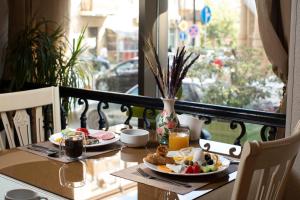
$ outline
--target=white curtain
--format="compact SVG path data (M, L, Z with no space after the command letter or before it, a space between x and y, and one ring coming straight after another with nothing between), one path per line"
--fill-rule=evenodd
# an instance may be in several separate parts
M272 65L274 73L286 84L288 79L288 60L289 56L288 54L290 35L291 11L291 0L276 0L278 1L270 0L256 0L257 13L258 17L258 21L261 39L267 56ZM281 106L280 112L285 114L286 110L286 93L284 95Z

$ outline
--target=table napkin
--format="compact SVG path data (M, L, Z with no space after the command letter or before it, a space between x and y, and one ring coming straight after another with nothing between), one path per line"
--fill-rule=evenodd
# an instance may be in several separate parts
M169 175L157 172L154 171L148 168L143 164L139 164L139 165L128 168L115 172L110 175L112 175L133 181L155 187L159 186L159 188L164 190L173 192L179 194L185 194L215 182L224 182L224 184L231 182L228 175L237 171L238 164L231 164L228 169L222 172L215 174L199 176L185 176ZM138 173L137 170L139 167L149 174L155 177L162 177L166 179L180 181L188 184L192 186L190 187L180 186L167 182L161 180L145 178Z
M92 148L86 148L86 152L83 158L87 158L103 154L114 151L119 150L125 146L119 141L117 142L103 146L94 147ZM69 163L75 161L77 160L75 160L70 159L66 156L58 157L59 158L51 157L47 156L47 154L29 149L27 147L29 146L21 146L23 147L18 147L18 149L35 154L40 156L47 157L47 158L65 163ZM59 147L55 145L48 141L44 142L38 143L36 144L42 146L52 149L57 150L59 150Z

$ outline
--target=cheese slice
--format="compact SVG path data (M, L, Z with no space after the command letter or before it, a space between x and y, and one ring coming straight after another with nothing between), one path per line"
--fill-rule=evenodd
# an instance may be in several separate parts
M171 170L176 173L180 173L182 170L182 165L167 164L166 163L166 167L170 169Z

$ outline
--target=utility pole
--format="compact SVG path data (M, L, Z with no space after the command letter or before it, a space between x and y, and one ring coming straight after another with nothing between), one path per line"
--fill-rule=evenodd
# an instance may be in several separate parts
M193 24L196 24L196 9L195 0L193 0ZM195 37L193 37L192 40L192 45L194 48L195 44Z

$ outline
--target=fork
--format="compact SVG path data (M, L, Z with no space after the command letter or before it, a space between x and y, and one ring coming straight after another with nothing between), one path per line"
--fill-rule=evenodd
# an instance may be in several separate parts
M173 180L169 180L164 178L156 177L153 176L147 173L142 169L141 168L137 168L137 172L145 178L151 179L155 179L163 181L174 184L175 185L177 185L187 187L192 187L191 185L184 183Z

